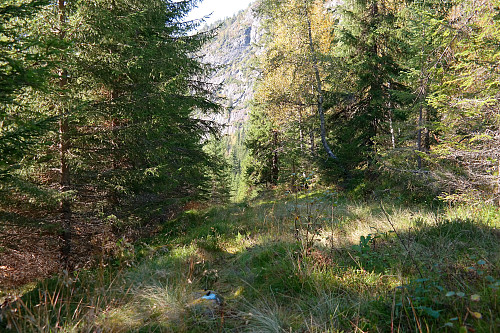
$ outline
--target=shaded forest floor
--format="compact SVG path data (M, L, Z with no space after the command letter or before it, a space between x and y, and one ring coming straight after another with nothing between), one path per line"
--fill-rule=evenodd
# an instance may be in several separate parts
M61 263L61 248L62 244L59 222L55 217L45 216L38 219L34 217L30 219L20 218L21 214L17 214L10 212L0 211L5 216L3 220L12 220L11 224L1 222L0 251L0 304L4 302L6 295L26 285L51 276L62 270ZM75 269L88 269L94 267L100 262L110 260L116 256L121 250L119 242L130 243L142 237L153 234L157 231L158 225L152 224L138 228L132 225L122 225L118 230L116 221L85 217L82 212L74 214L72 222L72 236L71 261ZM169 211L169 216L174 216L173 212Z
M135 244L121 243L114 260L102 264L100 269L44 281L4 310L2 323L19 332L61 330L79 332L317 332L397 332L460 331L496 332L500 326L500 211L493 207L459 207L434 210L417 207L402 207L388 203L352 202L327 191L292 195L279 200L271 198L248 203L188 210L178 218L165 223L157 236ZM213 301L199 301L205 289L213 290L223 299L222 306Z

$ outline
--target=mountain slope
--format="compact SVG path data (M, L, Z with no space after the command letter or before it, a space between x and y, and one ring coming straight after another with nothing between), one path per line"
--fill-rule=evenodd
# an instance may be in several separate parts
M227 125L225 133L232 134L242 130L243 124L248 120L249 103L253 96L253 87L259 72L253 66L255 55L263 50L259 43L262 36L260 20L254 14L255 3L232 17L216 23L208 28L212 29L220 25L217 36L203 48L204 62L219 66L210 81L216 84L220 84L220 88L217 93L225 107L223 114L213 117L220 123Z

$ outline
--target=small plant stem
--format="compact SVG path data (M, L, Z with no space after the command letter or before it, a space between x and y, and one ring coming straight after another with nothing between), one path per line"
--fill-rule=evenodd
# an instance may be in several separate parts
M304 247L305 245L304 252L306 257L310 246L309 234L311 227L311 219L312 205L313 204L309 203L305 206L307 207L306 212L307 215L306 220L306 231L305 242Z
M297 223L299 218L298 209L298 194L299 193L295 192L295 204L294 209L295 213L294 220L294 226L295 230L294 231L296 240L298 241L299 239L299 232L298 223Z
M331 227L330 244L330 253L333 254L334 244L334 219L333 214L334 209L332 204L332 210Z
M391 333L394 333L394 322L395 308L396 296L396 292L394 292L394 293L391 312Z
M407 309L404 305L403 307L404 301L404 296L402 292L401 297L401 304L403 309L406 314L406 317L409 325L408 313ZM403 319L403 311L400 311L399 321L398 326L398 333L400 330Z
M218 327L218 333L222 332L224 327L224 310L221 306L220 313L220 321Z
M355 327L356 331L358 331L358 330L362 333L366 333L360 328L359 328L357 324L356 324L352 321L349 322Z
M358 261L353 257L349 251L347 251L347 252L351 258L359 268L359 269L364 271L364 270Z
M77 320L77 315L79 312L80 307L81 307L84 300L85 299L81 298L78 303L77 307L75 308L77 309L73 314L71 318L73 319L71 320Z
M422 333L421 325L417 315L415 309L411 300L408 296L407 298L409 303L412 309L413 314L416 322L417 323L418 331L421 333Z

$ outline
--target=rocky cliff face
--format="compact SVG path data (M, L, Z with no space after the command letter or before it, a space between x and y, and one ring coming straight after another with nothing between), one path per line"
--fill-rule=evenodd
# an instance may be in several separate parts
M211 78L210 81L221 86L217 93L221 103L225 106L224 112L213 117L214 120L227 126L225 132L231 135L241 130L243 125L248 120L249 105L253 95L253 87L259 73L254 67L255 55L262 52L262 47L258 45L262 35L260 20L255 16L254 11L255 3L234 16L216 24L221 24L216 37L206 45L203 51L204 57L204 62L218 66L217 70Z

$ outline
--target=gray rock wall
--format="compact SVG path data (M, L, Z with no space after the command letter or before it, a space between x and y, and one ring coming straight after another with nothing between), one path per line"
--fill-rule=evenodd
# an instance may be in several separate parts
M213 83L220 84L220 88L217 92L221 104L225 106L224 112L219 115L213 115L212 119L227 126L225 132L231 135L242 128L243 124L248 120L249 104L253 96L253 90L255 82L259 74L253 65L255 55L262 51L262 47L258 45L262 35L260 20L256 18L253 9L256 5L251 5L247 9L240 12L233 17L217 23L221 24L216 38L205 46L203 53L203 61L220 67L209 80Z

